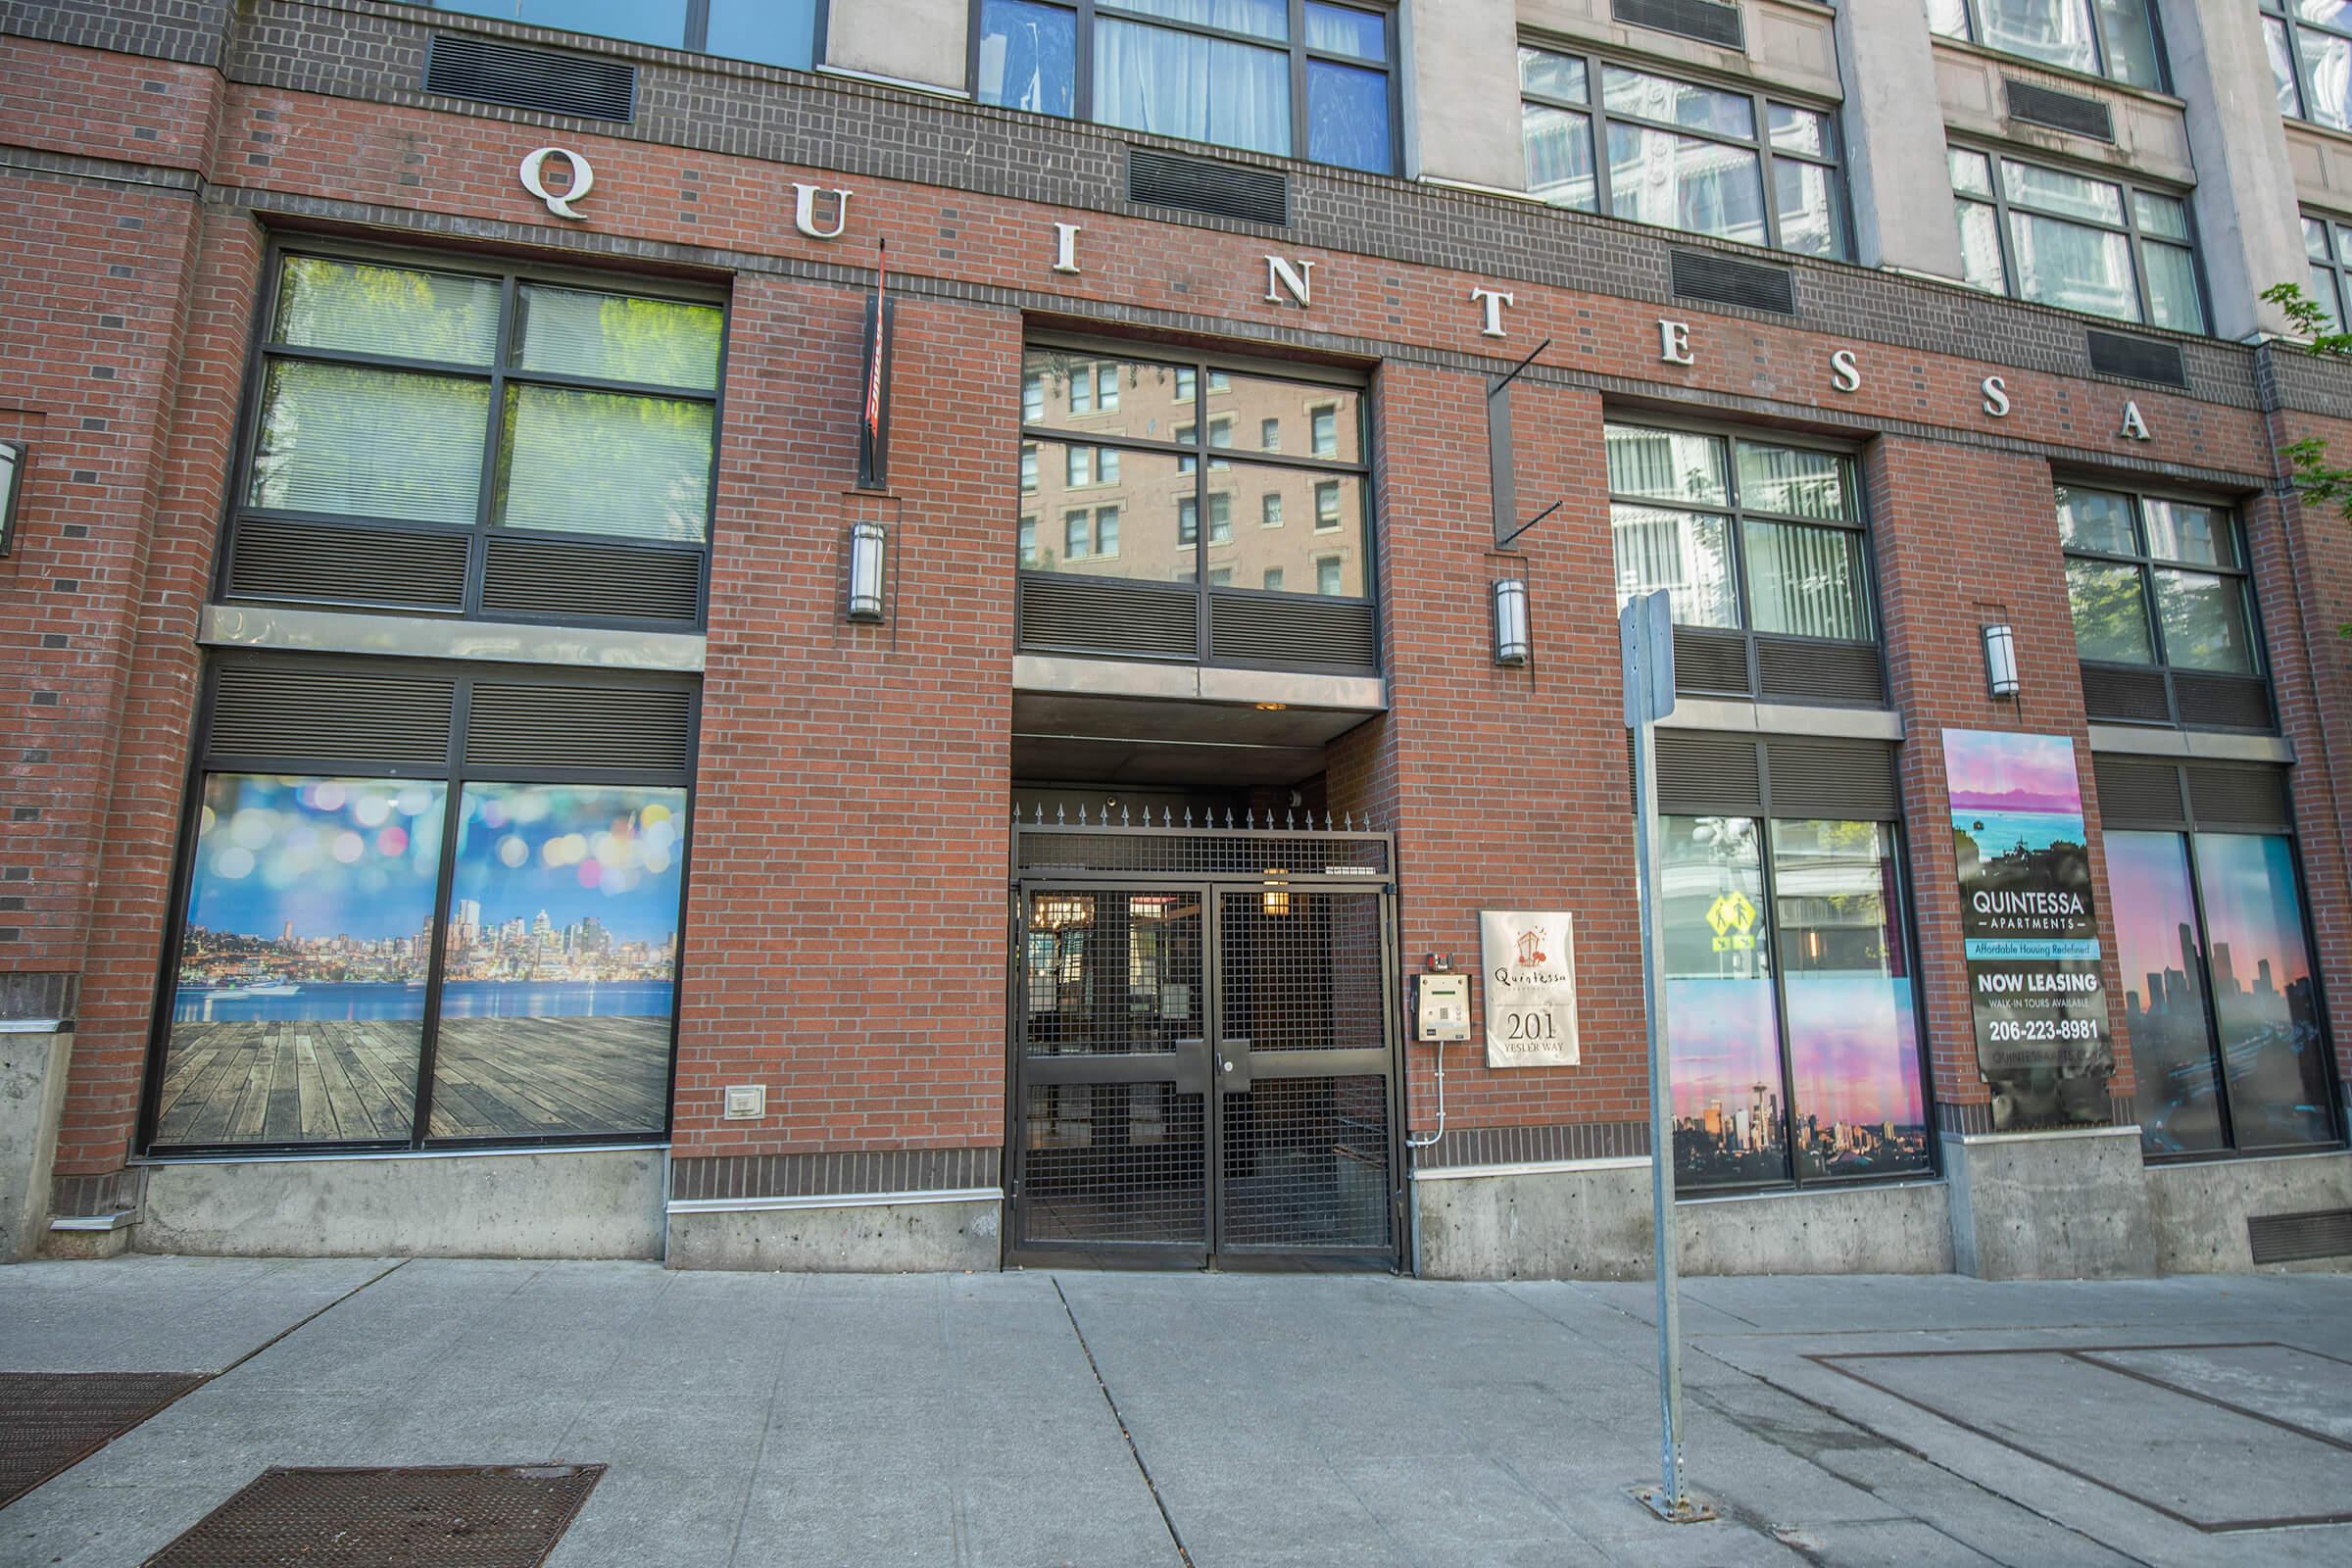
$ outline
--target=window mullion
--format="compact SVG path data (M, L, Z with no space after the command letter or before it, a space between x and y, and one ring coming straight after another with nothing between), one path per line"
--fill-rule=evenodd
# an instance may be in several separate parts
M1761 92L1750 94L1751 110L1759 133L1756 145L1762 211L1768 246L1777 251L1782 249L1776 181L1770 134L1769 108Z
M2212 982L2209 932L2201 879L2194 808L2191 803L2188 829L2180 835L2193 917L2195 921L2197 979L2207 1032L2208 1062L2214 1074L2217 1111L2224 1148L2233 1152L2239 1149L2231 1092L2223 1052L2217 1003Z
M1595 56L1581 56L1586 72L1587 93L1590 102L1583 108L1587 116L1596 193L1596 213L1614 217L1609 145L1610 115L1604 106L1600 83L1601 63Z

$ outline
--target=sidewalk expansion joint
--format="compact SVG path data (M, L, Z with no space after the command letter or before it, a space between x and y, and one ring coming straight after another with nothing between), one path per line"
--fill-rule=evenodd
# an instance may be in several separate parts
M1157 1509L1183 1568L1195 1567L1158 1489L1107 1384L1056 1275L1053 1283L1090 1370L1116 1423L1130 1454Z

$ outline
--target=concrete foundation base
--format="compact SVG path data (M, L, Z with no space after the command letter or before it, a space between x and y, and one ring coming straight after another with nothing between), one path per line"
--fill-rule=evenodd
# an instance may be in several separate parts
M2253 1216L2352 1208L2352 1153L2338 1152L2267 1158L2247 1158L2148 1166L2146 1178L2158 1267L2168 1273L2249 1271L2255 1268L2246 1221ZM2352 1256L2265 1265L2266 1271L2352 1271Z
M662 1253L665 1157L661 1149L553 1151L507 1154L260 1160L154 1166L132 1244L141 1251L220 1255L469 1256L522 1258L658 1258Z
M1648 1279L1652 1267L1651 1180L1647 1159L1423 1174L1413 1183L1419 1233L1418 1271L1423 1277L1456 1279L1547 1278ZM1947 1199L1940 1183L1810 1190L1685 1201L1677 1207L1680 1267L1690 1275L1862 1272L1948 1273L1953 1254Z
M48 1218L54 1153L74 1035L72 1031L0 1031L0 1264L31 1256L42 1248Z
M864 1200L847 1203L790 1200L790 1206L721 1209L673 1209L668 1216L667 1264L672 1268L871 1273L996 1270L1001 1264L1002 1198L988 1197L898 1203Z
M1942 1149L1950 1195L1953 1264L1957 1271L1986 1279L2116 1278L2150 1275L2158 1270L2157 1249L2136 1127L2102 1127L2078 1130L1946 1138Z

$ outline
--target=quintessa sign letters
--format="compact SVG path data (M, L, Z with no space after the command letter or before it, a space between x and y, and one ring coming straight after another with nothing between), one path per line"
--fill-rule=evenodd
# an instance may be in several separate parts
M2063 1120L2104 1122L2108 1116L2106 1079L2113 1061L2082 812L2073 743L2068 737L1946 729L1943 738L1950 815L1962 902L1964 950L1981 1071L1993 1088L1996 1128Z
M1488 1066L1494 1068L1579 1064L1577 1031L1571 915L1565 912L1489 911L1480 912Z

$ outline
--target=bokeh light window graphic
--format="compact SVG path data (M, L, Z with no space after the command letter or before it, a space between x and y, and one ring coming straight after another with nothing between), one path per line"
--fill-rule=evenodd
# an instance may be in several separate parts
M408 1139L423 1030L433 905L445 812L445 786L436 782L216 774L204 788L160 1088L157 1142L172 1145L238 1145Z
M448 916L449 932L435 1058L430 1133L437 1138L521 1138L662 1130L665 1122L685 846L686 791L674 788L472 783L464 787Z

